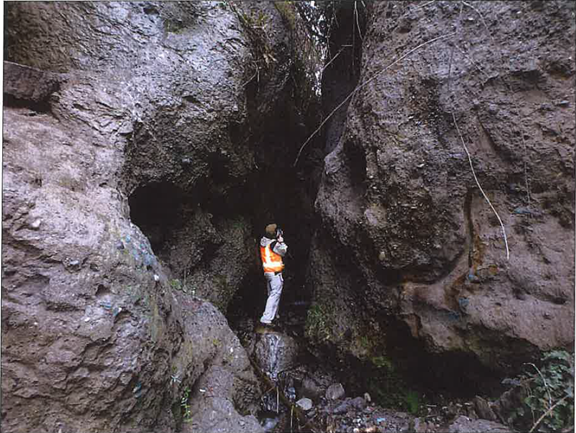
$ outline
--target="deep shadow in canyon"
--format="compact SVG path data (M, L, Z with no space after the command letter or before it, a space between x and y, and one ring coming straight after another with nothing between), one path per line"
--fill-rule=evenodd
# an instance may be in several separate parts
M249 235L257 246L265 225L274 222L284 229L286 241L290 247L284 274L286 281L280 309L285 317L294 309L294 333L303 339L308 306L312 303L314 288L306 277L309 272L309 255L312 238L321 223L313 210L323 167L323 158L334 150L344 130L349 101L337 110L325 126L308 145L298 165L293 167L296 151L315 129L319 121L320 105L311 105L303 115L298 106L283 96L279 98L266 124L262 125L258 108L260 88L267 86L265 76L261 82L253 78L246 86L248 112L246 123L230 123L229 136L233 143L245 143L250 149L256 149L254 161L257 170L251 173L238 185L230 175L229 159L216 154L208 160L209 176L187 192L171 181L161 181L137 187L129 197L131 219L149 239L155 253L170 268L174 279L185 279L195 268L181 268L179 260L172 264L170 251L181 239L185 226L199 206L216 221L242 214L250 228ZM404 323L389 317L381 323L387 331L389 342L384 350L398 365L398 371L409 386L431 394L437 391L463 398L470 397L479 392L489 393L499 389L498 385L501 374L482 366L474 357L466 354L430 355L422 342L414 339ZM355 11L353 2L327 6L326 14L333 17L334 26L328 39L329 55L322 76L321 110L324 116L330 114L357 87L362 67L362 36L366 31L365 8ZM266 301L265 286L259 264L258 247L243 250L242 254L250 259L251 266L243 278L239 289L224 309L232 325L247 317L257 323ZM355 392L362 393L377 377L386 382L386 375L372 363L327 348L311 350L318 361L332 363L331 368L341 372L343 381ZM346 143L344 147L351 169L351 181L359 187L355 193L360 197L365 194L366 159L362 148ZM282 94L294 96L298 90L297 71L292 71ZM401 282L401 273L383 270L380 277L393 287ZM208 242L201 261L209 262L222 244ZM343 275L356 272L353 263L343 256L340 271ZM192 162L184 161L184 167Z
M297 166L293 166L297 148L312 134L319 121L319 105L312 105L303 116L292 102L279 102L273 115L261 126L258 104L259 89L266 86L265 77L263 84L253 79L247 84L248 110L246 124L230 123L229 132L232 143L248 142L248 148L256 149L254 163L257 169L236 185L230 174L229 160L224 156L216 154L208 160L209 176L186 193L171 181L154 182L134 189L129 198L131 219L149 239L154 252L172 271L172 278L186 284L187 276L194 273L195 268L214 259L223 243L212 239L205 242L201 258L191 266L182 267L181 256L171 254L174 244L181 243L187 232L186 226L200 207L215 223L241 215L249 229L247 236L252 240L244 245L241 254L248 258L249 268L242 277L239 288L223 308L231 325L237 332L246 320L257 323L266 302L265 285L259 263L258 243L266 224L274 222L284 229L289 254L286 259L285 284L281 302L279 325L283 331L298 338L303 345L307 345L305 336L308 311L314 297L314 288L307 277L310 272L309 259L312 238L321 224L314 211L314 205L323 167L323 157L334 150L344 130L348 102L342 106L308 146ZM387 344L379 349L393 365L392 370L381 367L377 355L369 359L359 359L329 346L306 348L302 363L323 363L338 375L351 393L361 395L369 389L383 403L402 403L389 397L404 386L432 399L440 392L447 398L471 398L478 393L494 394L502 389L499 385L502 375L486 367L470 354L430 355L423 343L413 338L406 324L387 316L380 325L387 332ZM322 111L325 116L333 111L358 84L362 55L360 34L365 33L366 18L363 8L357 19L352 3L328 9L327 13L334 15L335 26L330 35L328 65L322 74ZM350 162L352 182L360 188L354 193L362 197L366 192L363 186L367 160L362 149L349 145L344 148ZM382 270L381 278L393 288L401 282L400 272ZM340 262L339 273L353 275L356 271L348 258L343 256ZM293 95L297 88L296 80L288 80L288 89L281 91Z

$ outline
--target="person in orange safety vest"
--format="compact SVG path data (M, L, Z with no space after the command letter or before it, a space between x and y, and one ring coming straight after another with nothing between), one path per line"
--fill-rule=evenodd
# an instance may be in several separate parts
M269 224L265 229L265 236L261 238L260 249L264 274L267 284L268 297L265 309L260 321L263 325L271 325L277 314L278 308L283 287L283 281L282 272L284 268L283 257L286 255L288 247L284 242L282 230L278 228L276 224Z

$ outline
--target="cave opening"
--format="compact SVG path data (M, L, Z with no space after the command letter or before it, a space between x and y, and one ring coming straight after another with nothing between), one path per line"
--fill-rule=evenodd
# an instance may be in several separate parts
M177 228L182 225L182 212L185 197L183 191L171 183L163 181L140 186L131 194L128 200L130 208L130 216L133 223L139 227L145 236L149 239L152 249L156 255L161 255L162 251L169 246L168 244L171 239L173 231Z
M242 325L247 323L251 326L257 324L263 312L267 298L266 283L261 266L259 247L266 225L276 223L284 232L284 238L288 248L288 253L284 259L285 267L283 274L284 286L280 302L278 323L286 332L303 336L306 308L311 303L312 293L307 291L306 280L310 247L313 235L317 222L313 214L313 200L316 191L309 178L302 179L301 173L290 166L292 159L286 158L285 162L279 161L275 167L263 167L259 174L251 183L259 186L251 191L259 192L244 199L250 201L252 229L252 237L255 242L256 250L248 253L256 255L257 265L248 272L228 307L226 315L232 328L242 334Z

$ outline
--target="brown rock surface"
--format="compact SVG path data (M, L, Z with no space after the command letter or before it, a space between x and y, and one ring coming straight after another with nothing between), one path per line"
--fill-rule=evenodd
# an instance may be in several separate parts
M312 320L312 334L358 356L375 356L399 328L399 321L433 353L470 353L489 367L505 370L537 350L572 346L574 339L574 42L573 9L559 3L475 2L474 6L461 3L433 2L420 5L398 2L377 2L371 7L363 46L361 87L348 108L345 130L336 148L325 158L325 170L316 203L322 226L313 243L310 267L311 286L315 288L315 313L323 315L324 331ZM477 187L452 114L468 148L478 179L504 224L511 254L508 261L501 226Z

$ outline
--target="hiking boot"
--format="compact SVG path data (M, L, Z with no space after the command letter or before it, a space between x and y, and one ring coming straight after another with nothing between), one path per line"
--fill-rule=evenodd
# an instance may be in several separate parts
M273 324L272 323L268 324L260 322L255 331L256 333L263 334L273 332L275 331L275 328Z

